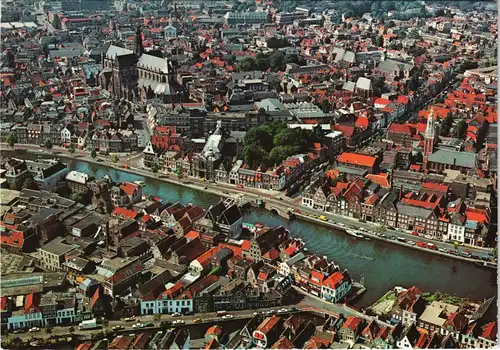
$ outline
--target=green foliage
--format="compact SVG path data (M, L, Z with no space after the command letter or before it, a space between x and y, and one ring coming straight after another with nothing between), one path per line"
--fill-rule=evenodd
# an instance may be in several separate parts
M219 273L222 269L222 268L220 265L215 267L210 271L209 275L214 275Z
M92 150L90 154L92 158L96 159L95 158L97 157L97 153L96 150Z
M183 178L183 173L182 168L176 168L175 173L179 180Z
M155 164L151 167L151 171L154 173L157 173L159 170L159 166L156 164Z
M75 331L75 329L72 325L70 328L69 326L69 331L70 333L74 333Z
M78 192L76 192L71 194L70 199L76 202L81 204L85 204L85 197L82 193Z
M254 145L260 146L264 151L268 152L272 149L273 145L273 138L272 134L267 125L262 125L251 129L246 133L244 141L245 146Z
M273 37L272 37L268 39L266 43L268 48L272 49L276 49L286 47L288 44L287 40L285 39Z
M247 57L241 61L238 66L238 69L241 71L252 71L257 69L257 64L256 60L252 57Z
M455 126L455 130L456 138L461 139L463 139L467 131L467 124L465 120L461 119Z
M296 146L292 145L286 145L284 146L277 146L272 149L268 156L268 159L274 164L278 164L280 163L288 157L298 153L300 149Z
M73 144L68 148L68 151L73 154L75 152L75 148Z
M266 160L268 153L260 146L256 144L249 144L251 145L245 147L244 150L244 158L246 163L251 169L255 169L261 165Z
M55 15L53 20L52 23L51 23L54 28L58 29L60 26L60 20L59 16Z
M46 139L44 146L48 149L52 149L53 147L52 141L49 138L47 141Z
M454 120L452 114L450 113L449 112L443 121L441 127L441 136L448 136L450 132Z
M113 163L117 163L119 160L119 158L117 154L115 152L112 156L112 159Z
M17 137L13 134L12 133L7 136L7 141L6 139L8 146L9 144L9 147L13 148L15 144L16 142L17 144Z

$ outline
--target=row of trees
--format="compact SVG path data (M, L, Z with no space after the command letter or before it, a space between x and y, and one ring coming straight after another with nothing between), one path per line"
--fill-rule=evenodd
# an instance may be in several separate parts
M295 63L301 65L305 64L305 60L296 54L285 55L282 51L277 50L271 54L258 53L255 57L247 57L240 62L238 66L239 71L251 71L255 70L264 71L270 68L274 72L281 71L285 71L286 64L291 63Z
M244 145L244 158L246 163L251 169L255 169L262 165L269 167L280 163L289 156L307 151L312 142L318 141L322 135L321 128L317 127L312 130L304 130L300 128L291 129L287 127L286 122L273 122L250 129L245 136Z

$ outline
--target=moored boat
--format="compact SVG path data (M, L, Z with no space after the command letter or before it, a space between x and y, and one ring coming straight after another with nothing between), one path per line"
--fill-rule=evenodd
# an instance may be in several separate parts
M346 230L347 233L352 236L358 238L364 238L364 236L360 233L359 232L354 230L348 230L350 229Z

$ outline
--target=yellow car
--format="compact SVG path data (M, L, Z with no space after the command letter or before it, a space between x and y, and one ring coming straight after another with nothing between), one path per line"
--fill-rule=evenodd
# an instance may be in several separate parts
M202 322L201 318L195 318L194 321L194 323L201 323Z
M328 218L325 216L320 216L319 219L323 221L328 221Z

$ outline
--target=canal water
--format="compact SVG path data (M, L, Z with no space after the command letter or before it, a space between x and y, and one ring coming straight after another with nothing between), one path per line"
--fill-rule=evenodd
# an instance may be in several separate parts
M252 209L244 214L244 222L261 223L271 226L282 225L289 229L292 236L302 238L310 252L334 261L343 269L347 269L353 278L359 281L362 276L367 290L357 303L357 307L364 307L374 302L389 289L398 286L410 287L415 284L424 291L438 291L479 301L497 295L497 270L483 268L474 264L413 250L409 248L375 240L369 241L356 239L341 232L322 226L295 220L290 221L263 210ZM165 201L197 204L205 208L218 202L219 198L210 194L113 169L80 161L68 161L70 168L90 174L98 178L108 174L114 181L145 181L145 193L161 197ZM496 308L492 307L488 313L493 318L496 314Z

